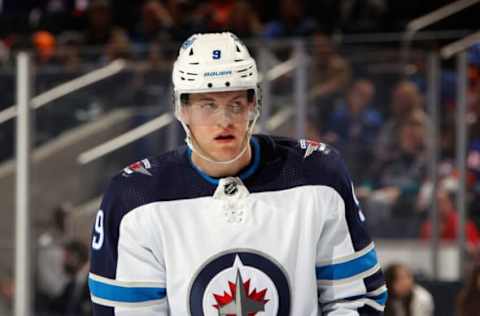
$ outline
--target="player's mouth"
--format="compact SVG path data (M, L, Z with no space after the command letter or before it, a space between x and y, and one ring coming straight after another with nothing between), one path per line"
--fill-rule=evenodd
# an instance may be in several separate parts
M214 138L215 141L221 143L227 143L233 141L235 138L236 137L232 134L224 133L219 135Z

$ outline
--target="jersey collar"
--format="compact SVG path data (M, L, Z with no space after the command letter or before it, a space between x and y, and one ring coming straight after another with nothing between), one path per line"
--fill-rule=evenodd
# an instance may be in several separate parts
M252 159L250 163L247 167L242 170L238 176L242 181L246 180L248 178L256 172L260 164L260 145L258 141L255 136L251 136L250 144L252 147ZM187 148L187 153L188 160L195 171L203 178L208 182L213 185L218 186L219 182L219 178L212 177L207 174L198 168L192 161L192 152L190 148Z

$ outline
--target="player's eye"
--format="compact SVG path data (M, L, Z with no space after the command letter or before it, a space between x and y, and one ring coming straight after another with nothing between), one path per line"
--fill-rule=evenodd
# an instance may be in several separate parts
M244 112L246 109L246 105L239 101L237 101L235 102L229 106L231 112L235 114L239 114Z
M208 103L204 103L200 104L200 109L205 112L213 112L217 110L218 106L215 104L211 102L206 102Z

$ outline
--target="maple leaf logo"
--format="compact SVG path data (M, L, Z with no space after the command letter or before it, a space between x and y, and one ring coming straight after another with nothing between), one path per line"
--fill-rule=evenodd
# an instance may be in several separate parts
M237 270L237 275L235 283L229 281L228 283L230 294L224 291L223 295L213 294L217 304L212 305L219 311L219 315L226 316L254 316L259 312L265 310L265 304L270 300L264 299L267 292L266 288L258 292L255 288L250 293L250 279L244 282L239 270Z

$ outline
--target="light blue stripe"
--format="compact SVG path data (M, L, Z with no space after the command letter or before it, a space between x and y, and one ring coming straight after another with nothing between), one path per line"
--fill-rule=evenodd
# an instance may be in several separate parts
M258 140L253 136L251 139L251 144L253 148L253 152L254 160L252 164L243 172L238 177L243 181L255 173L259 167L261 158L260 147ZM217 186L219 183L218 179L210 176L201 170L193 163L191 158L192 152L190 148L187 148L187 155L191 164L197 173L208 182L213 185Z
M388 297L388 292L386 291L381 294L377 296L373 297L370 298L374 300L381 305L385 305Z
M115 302L119 302L136 303L145 302L154 300L158 300L166 297L166 288L134 287L125 287L108 284L95 280L89 277L88 284L92 295L99 298Z
M342 263L319 267L316 267L316 274L317 280L337 280L342 279L349 278L366 271L374 267L378 262L375 250L373 249L367 253L362 256L346 262Z

